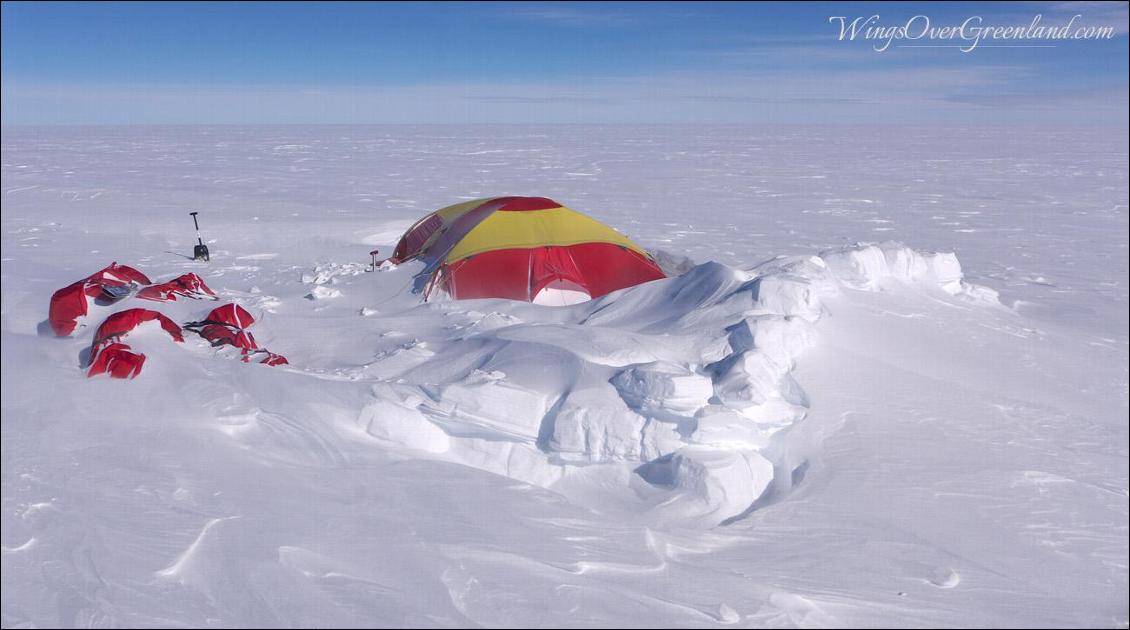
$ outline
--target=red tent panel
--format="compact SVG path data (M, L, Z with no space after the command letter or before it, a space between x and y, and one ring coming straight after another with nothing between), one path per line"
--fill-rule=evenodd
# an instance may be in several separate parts
M161 284L147 287L139 291L135 297L156 301L175 301L177 295L194 299L216 299L216 295L196 273L188 273L169 281Z
M254 318L245 308L233 303L214 308L207 316L204 321L210 323L217 323L232 326L239 329L243 329L249 327L256 322Z
M97 352L88 371L88 377L104 374L109 374L112 378L127 379L134 378L140 373L146 359L145 355L133 353L128 345L121 343L110 343Z
M147 285L152 284L151 280L144 274L135 268L125 265L120 265L113 261L109 266L88 277L89 280L103 280L110 279L128 283L130 282L142 285Z
M244 350L254 350L258 347L251 333L241 329L236 329L220 324L208 324L199 329L199 334L214 346L225 345L231 345Z
M163 314L145 309L135 308L115 313L106 319L99 327L95 334L93 344L95 348L104 341L112 338L116 339L122 337L144 322L156 320L165 331L177 342L184 342L180 327L174 322Z
M48 322L57 336L68 336L76 329L78 318L85 316L88 311L88 307L86 291L86 281L82 280L72 284L55 292L50 301Z
M57 336L68 336L76 329L78 319L88 314L88 297L100 297L113 301L122 295L108 291L107 288L124 287L131 283L147 285L151 282L143 273L131 267L114 262L105 268L54 293L50 301L48 323Z
M510 249L485 252L457 262L444 270L440 281L450 294L457 299L496 297L530 301L542 288L557 280L565 280L583 288L591 297L596 298L618 289L665 277L654 263L633 251L614 244L602 243L583 243L578 245L545 247L530 249Z
M397 265L417 255L421 246L428 240L435 231L442 227L443 221L439 216L433 213L428 215L419 221L406 232L398 243L392 256L389 260Z
M267 357L260 361L260 363L270 366L275 366L289 364L289 361L284 356L271 352L267 352Z

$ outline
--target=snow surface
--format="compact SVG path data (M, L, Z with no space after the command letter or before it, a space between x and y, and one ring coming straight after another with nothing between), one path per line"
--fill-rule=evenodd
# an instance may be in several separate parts
M3 626L892 626L1122 626L1128 622L1127 143L1125 130L797 127L321 127L4 128L2 169ZM463 199L504 194L549 196L625 231L678 276L579 304L553 307L497 300L421 302L411 291L415 263L367 271L370 248L389 252L402 230L427 211ZM81 363L94 328L109 311L153 307L182 322L202 317L214 302L126 302L97 309L72 339L39 335L51 292L114 261L137 266L157 282L194 270L219 294L252 310L258 343L290 358L289 367L249 365L194 338L175 345L157 329L127 339L149 358L137 380L86 379ZM195 241L187 211L198 209L211 263L187 260Z

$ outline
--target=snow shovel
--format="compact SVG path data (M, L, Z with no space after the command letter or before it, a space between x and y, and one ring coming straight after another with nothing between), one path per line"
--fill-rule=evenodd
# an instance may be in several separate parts
M198 260L209 261L210 259L208 247L203 243L199 233L199 228L197 218L198 211L189 213L193 218L198 240L198 244L194 248L193 260Z

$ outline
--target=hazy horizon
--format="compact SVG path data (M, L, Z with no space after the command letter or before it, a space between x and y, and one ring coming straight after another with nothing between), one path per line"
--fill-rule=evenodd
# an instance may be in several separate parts
M1059 2L958 4L809 3L785 7L745 3L666 3L641 7L626 3L290 3L266 6L254 3L26 3L2 4L3 125L150 124L685 124L1067 124L1080 121L1125 126L1128 120L1126 3ZM1111 29L1109 39L985 41L969 53L960 51L961 40L891 40L887 49L882 39L844 38L835 17L867 19L874 14L877 29L899 28L917 15L927 17L931 28L959 26L971 18L986 26L1065 25Z

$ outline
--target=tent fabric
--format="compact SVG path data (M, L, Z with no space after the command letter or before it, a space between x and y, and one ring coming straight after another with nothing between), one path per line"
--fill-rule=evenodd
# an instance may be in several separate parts
M256 323L254 318L245 308L233 303L229 303L213 309L203 321L186 323L185 328L195 332L210 342L213 347L229 345L240 349L242 362L249 363L251 356L261 354L267 355L260 363L272 366L289 364L286 358L259 347L252 334L245 329Z
M216 295L196 273L187 273L164 283L145 287L136 294L137 298L155 301L176 301L176 296L180 296L195 299L218 299Z
M161 327L177 342L183 342L184 338L180 326L161 313L146 309L134 308L115 313L108 317L99 327L94 336L93 346L97 347L107 340L119 340L141 324L150 321L157 321Z
M135 294L140 298L155 301L175 301L178 296L196 299L217 299L215 294L197 274L188 273L156 286L139 270L115 263L54 293L51 300L48 322L57 335L66 336L74 332L78 318L88 314L90 297L112 302L130 295L138 285L147 285ZM139 326L154 320L176 342L184 342L183 327L159 312L142 308L131 308L111 314L99 325L93 336L87 375L91 377L106 374L113 378L132 379L140 374L146 360L146 355L134 351L122 339ZM203 321L186 323L184 329L195 331L214 346L230 345L239 349L243 363L255 357L258 363L270 366L289 364L285 357L259 347L254 336L245 329L257 321L246 309L232 302L212 309Z
M50 301L49 308L48 323L57 336L70 336L77 326L77 320L89 313L89 298L103 299L112 303L128 294L133 286L152 284L147 276L134 268L112 262L110 265L55 292Z
M140 373L145 361L145 355L132 352L131 347L120 340L140 325L150 321L156 321L172 338L176 342L183 342L184 338L178 325L166 316L158 312L139 308L132 308L112 314L100 325L95 333L92 345L90 366L86 376L91 377L106 373L113 378L132 379Z
M437 210L420 220L407 231L397 246L392 261L398 263L417 258L426 263L417 290L425 290L425 300L435 287L457 299L497 297L531 301L547 286L566 286L595 298L615 290L666 277L645 250L623 235L604 224L545 197L496 197L465 202Z
M147 285L152 284L151 280L143 273L132 267L112 262L109 266L88 277L89 280L110 281L118 281L124 283L132 283L140 285Z
M481 205L488 200L478 199L446 207L428 214L408 229L398 244L390 261L396 264L410 260L429 248L432 242L458 219Z
M56 291L52 296L50 301L48 321L50 326L56 335L62 337L71 335L77 326L77 320L88 314L87 287L86 280L81 280Z
M245 330L231 327L221 324L206 324L197 332L201 337L209 341L212 346L229 345L248 351L259 349L251 333Z
M437 279L437 285L456 299L469 299L495 297L532 301L544 287L554 283L570 284L582 289L592 297L598 297L619 289L655 279L654 262L636 252L605 243L585 243L566 247L549 247L542 249L506 249L489 252L461 260L442 269Z
M95 355L88 372L88 377L104 374L108 374L111 378L126 379L131 379L139 375L146 359L145 355L132 352L129 346L123 343L110 343L104 347Z
M531 213L520 213L508 211L495 212L463 237L447 255L448 264L485 252L506 249L525 249L543 246L567 246L585 243L602 242L621 246L645 255L643 250L619 233L590 218L566 208L554 208Z
M229 303L216 308L211 311L201 323L208 323L221 324L234 327L238 329L244 329L249 327L255 323L255 319L245 308L233 303Z
M270 366L286 365L290 363L284 356L267 351L260 351L266 353L267 356L258 363Z

